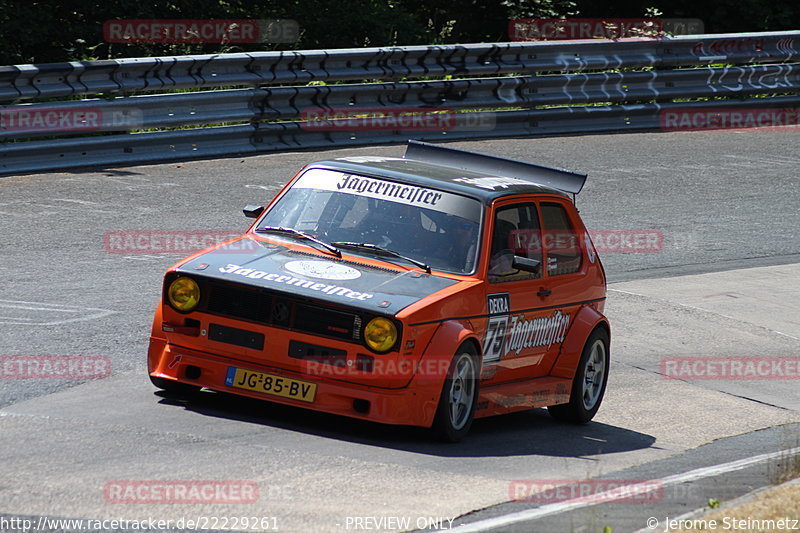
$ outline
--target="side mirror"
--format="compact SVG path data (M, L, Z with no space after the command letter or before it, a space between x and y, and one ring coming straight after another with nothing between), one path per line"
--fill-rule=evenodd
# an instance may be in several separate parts
M534 259L524 257L515 255L514 254L512 262L512 268L528 272L534 273L538 273L541 266L541 261Z
M264 206L248 205L243 208L243 212L246 217L251 218L258 218L263 212L265 208Z

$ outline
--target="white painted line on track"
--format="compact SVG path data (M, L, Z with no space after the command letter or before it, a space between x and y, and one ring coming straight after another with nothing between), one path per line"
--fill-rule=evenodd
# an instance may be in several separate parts
M31 311L42 314L53 313L63 313L74 318L59 319L55 318L31 318L23 316L0 316L0 325L22 325L55 326L75 322L102 318L117 313L116 311L98 308L81 307L47 303L0 299L0 310L6 313L16 310L25 311Z
M671 304L723 317L734 321L743 322L742 318L738 318L704 308L678 302L658 297L612 288L606 290L620 293L667 302ZM774 334L780 335L795 340L800 340L800 338L763 326L759 326Z
M628 488L641 491L641 483L634 483L627 486L621 486L605 492L596 494L590 500L584 497L546 505L536 508L482 520L458 526L450 530L454 533L484 532L500 527L562 513L615 500L628 498L631 492L624 489ZM755 456L723 464L700 468L683 473L652 480L653 486L652 490L656 490L667 486L680 484L739 470L780 457L785 457L800 454L800 446L789 449Z

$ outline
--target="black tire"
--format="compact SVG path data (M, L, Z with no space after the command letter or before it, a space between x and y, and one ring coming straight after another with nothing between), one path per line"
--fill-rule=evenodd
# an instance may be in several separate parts
M450 364L447 377L443 386L432 429L436 437L440 440L453 443L462 440L468 433L472 424L477 403L479 388L479 371L477 354L472 344L466 344L460 347Z
M177 395L188 396L195 394L200 391L201 387L193 385L178 382L158 377L150 376L151 383L156 387L167 392L172 393Z
M553 417L561 421L578 424L588 423L596 414L604 397L610 366L609 335L605 328L599 327L592 332L586 343L574 378L569 403L561 405L549 406L548 411ZM602 372L601 376L596 380L597 372ZM603 364L602 368L598 370L600 360Z

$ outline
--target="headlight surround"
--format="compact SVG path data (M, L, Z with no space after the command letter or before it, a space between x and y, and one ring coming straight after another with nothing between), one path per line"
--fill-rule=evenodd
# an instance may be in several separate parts
M376 317L369 321L364 329L364 341L367 347L373 351L380 353L384 353L394 348L398 340L398 331L396 326L390 319L383 317Z
M200 288L196 281L189 277L181 276L170 283L167 292L167 296L170 306L179 312L184 313L190 312L196 308L200 301Z

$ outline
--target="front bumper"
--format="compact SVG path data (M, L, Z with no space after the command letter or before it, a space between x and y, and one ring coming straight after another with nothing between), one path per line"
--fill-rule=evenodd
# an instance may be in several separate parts
M387 389L362 385L291 371L217 355L167 343L165 339L151 336L148 358L148 368L151 376L220 391L318 411L388 424L428 427L432 425L441 389L441 382L415 376L406 387L398 389ZM232 366L317 384L316 398L312 403L229 386L225 382L228 368Z

